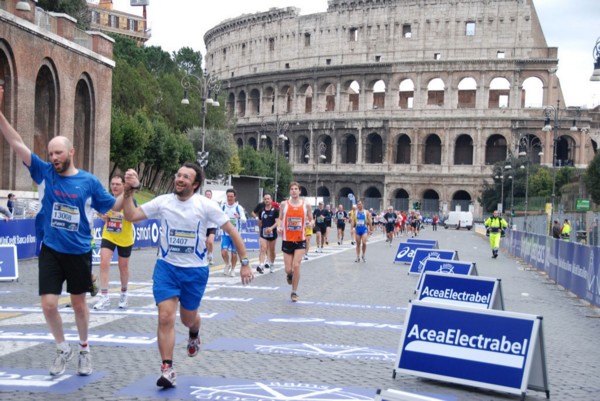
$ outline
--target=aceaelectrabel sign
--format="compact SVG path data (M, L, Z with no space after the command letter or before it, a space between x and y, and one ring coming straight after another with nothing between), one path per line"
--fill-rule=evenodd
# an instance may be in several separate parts
M398 357L393 377L399 372L426 378L485 388L497 391L503 391L524 396L527 389L542 391L549 397L548 378L545 363L545 355L541 317L533 315L486 309L479 309L414 301L409 307L398 352Z
M416 249L410 265L409 274L420 274L424 267L426 262L430 259L438 259L453 260L458 259L457 252L453 250L449 250L427 249L420 246Z
M410 263L412 260L416 250L420 248L428 249L427 248L433 249L433 245L429 244L415 243L411 243L403 242L405 243L400 243L395 257L394 263L399 262Z
M407 392L393 389L386 390L378 390L376 395L373 401L444 401L439 398L435 398L424 395L412 393Z
M18 269L17 250L15 245L9 244L11 245L0 245L0 281L11 280L18 280Z
M438 248L438 241L436 240L432 240L417 238L410 238L406 240L406 242L411 243L417 243L433 245L433 248L436 249Z
M421 276L422 284L419 290L417 299L421 301L461 306L467 306L485 309L493 309L504 310L503 298L500 279L487 277L467 276L427 271Z
M421 276L417 284L416 291L420 289L422 282L424 272L436 272L461 275L477 275L476 265L471 262L445 259L429 258L424 262L420 272Z

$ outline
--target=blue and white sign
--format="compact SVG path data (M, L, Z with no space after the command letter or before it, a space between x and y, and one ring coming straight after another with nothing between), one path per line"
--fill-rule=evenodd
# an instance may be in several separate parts
M429 244L411 243L403 242L405 243L400 243L395 257L394 263L399 262L410 263L415 255L415 251L420 248L424 248L424 249L428 248L433 249L433 246Z
M467 306L485 309L493 309L504 310L504 306L501 287L501 280L495 278L459 275L427 271L421 275L422 286L419 290L417 299L422 301L462 306Z
M431 240L419 238L409 238L405 241L408 243L413 243L426 244L433 245L434 250L439 248L437 240Z
M107 374L104 372L94 371L93 375L87 376L79 376L75 372L68 370L63 374L59 376L50 376L47 369L25 369L3 368L0 374L0 391L6 393L14 391L20 391L28 393L44 393L46 396L41 396L37 399L50 399L49 394L72 394L89 384L96 382L102 379Z
M548 376L546 371L541 318L537 316L511 312L436 304L414 301L409 308L398 352L398 358L393 376L398 372L438 380L524 395L527 388L545 392L549 398Z
M437 272L449 274L464 275L477 275L476 264L471 262L430 258L425 262L421 271L421 275L416 288L416 292L421 288L424 272Z
M18 280L18 269L17 250L15 245L9 244L11 245L0 245L0 281L11 281Z
M357 387L332 386L327 384L320 384L304 383L284 378L273 381L269 380L261 381L236 378L208 377L200 375L190 376L177 376L177 387L164 390L159 388L155 385L156 375L148 375L114 394L118 397L146 397L154 399L160 399L234 401L272 401L291 400L314 401L344 400L349 401L372 401L376 390Z
M374 401L444 401L443 399L430 397L430 396L418 394L397 390L391 389L386 390L378 390Z
M427 249L419 245L418 244L419 248L416 249L410 265L409 274L420 274L423 270L425 265L429 259L436 259L453 260L458 259L456 251L452 250L440 250L431 248Z

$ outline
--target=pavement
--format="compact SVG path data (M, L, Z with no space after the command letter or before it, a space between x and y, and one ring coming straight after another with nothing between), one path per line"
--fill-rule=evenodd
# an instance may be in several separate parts
M131 258L128 309L118 310L118 270L115 265L111 271L112 309L105 311L90 311L90 341L95 372L89 377L76 376L76 359L69 362L66 373L56 378L47 374L56 350L41 312L38 294L37 260L20 261L18 282L0 282L0 400L201 400L242 401L275 400L374 400L376 389L394 389L444 400L518 400L519 396L490 390L421 378L399 373L392 378L408 302L413 299L418 276L407 275L409 265L393 262L398 243L406 238L397 238L391 247L385 242L383 234L378 233L369 239L366 262L356 263L354 249L347 239L342 246L330 241L321 254L311 252L309 260L302 263L298 303L290 302L290 288L285 279L280 250L273 273L258 274L250 286L242 286L239 279L223 276L220 256L212 269L208 287L200 309L202 317L202 350L196 358L186 357L187 331L178 319L174 364L178 377L176 389L161 390L156 385L161 363L156 344L156 310L151 293L151 276L156 254L156 249L135 250ZM500 277L506 310L542 316L551 400L600 400L600 349L597 345L600 331L600 312L555 284L542 272L536 271L502 251L498 259L492 259L487 239L471 231L443 230L433 231L428 227L420 234L421 238L438 240L440 248L456 250L460 260L475 262L480 276ZM65 330L74 346L78 341L72 312L66 295L60 299ZM547 399L544 392L528 390L526 400ZM254 267L258 255L250 252ZM89 297L90 309L96 300Z

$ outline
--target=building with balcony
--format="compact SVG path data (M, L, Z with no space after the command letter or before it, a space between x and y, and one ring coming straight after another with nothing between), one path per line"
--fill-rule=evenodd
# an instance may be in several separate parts
M363 1L329 0L327 12L301 16L297 7L276 8L223 21L205 33L206 69L223 80L228 113L238 121L233 135L238 146L261 146L261 135L267 134L267 147L276 142L275 132L262 132L262 123L283 120L289 123L283 148L305 195L322 197L333 203L349 203L349 194L364 200L369 208L381 209L390 204L403 211L419 201L424 214L445 213L460 205L463 211L472 206L477 215L483 213L477 201L485 182L492 179L493 165L519 153L523 138L535 137L544 154L533 162L552 166L554 138L557 144L556 160L584 169L598 148L600 121L597 111L566 108L556 72L558 66L557 49L547 46L532 0L367 0ZM558 134L544 131L543 105L558 105L560 114ZM570 130L574 118L582 129Z
M122 35L136 41L140 46L147 42L151 37L151 31L147 25L147 19L144 11L144 16L135 15L113 9L113 0L100 0L95 2L88 2L88 6L91 12L91 29L107 33L112 33Z

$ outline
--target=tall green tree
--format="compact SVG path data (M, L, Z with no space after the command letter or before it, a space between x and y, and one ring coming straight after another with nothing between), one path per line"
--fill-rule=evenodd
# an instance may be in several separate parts
M188 47L183 47L177 51L173 51L173 59L176 64L183 72L201 77L203 73L202 66L202 56L200 52L195 52L192 48Z
M595 156L592 160L588 166L585 173L584 180L587 190L591 197L594 203L600 204L600 152L597 152Z
M111 138L111 161L115 164L111 176L114 172L114 169L118 168L122 171L126 171L129 168L137 168L139 164L143 161L144 152L150 137L149 135L152 131L152 124L143 113L137 113L133 116L114 108L112 115Z

